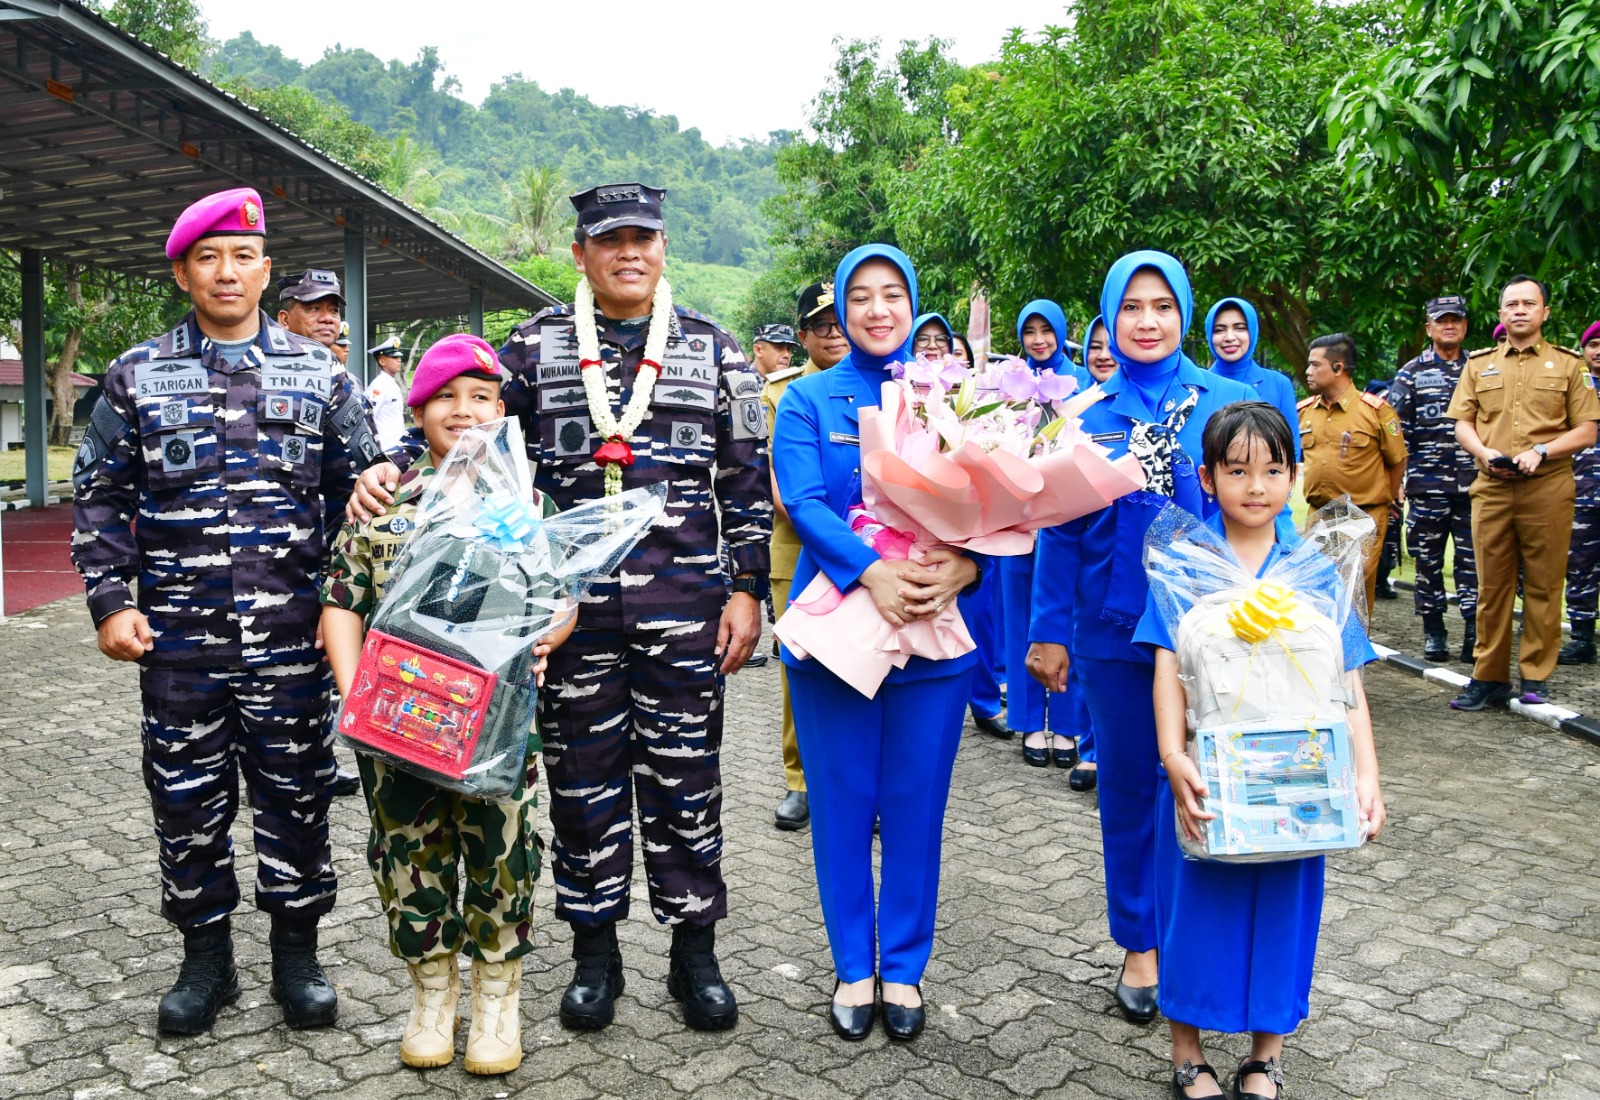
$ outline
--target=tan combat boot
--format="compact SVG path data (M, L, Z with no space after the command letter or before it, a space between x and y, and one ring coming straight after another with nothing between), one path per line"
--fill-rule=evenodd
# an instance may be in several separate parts
M464 1066L467 1072L479 1075L506 1074L518 1067L523 1057L520 1033L520 989L522 965L520 959L489 964L475 959L472 965L472 1020L466 1047Z
M452 1062L455 1051L454 1033L458 1024L457 1009L462 987L454 953L432 958L420 964L407 963L414 985L414 998L401 1043L401 1060L406 1065L419 1068L440 1067Z

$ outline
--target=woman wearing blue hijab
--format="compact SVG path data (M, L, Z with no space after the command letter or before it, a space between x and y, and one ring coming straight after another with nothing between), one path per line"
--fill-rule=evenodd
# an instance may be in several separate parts
M1213 361L1210 368L1217 374L1250 387L1260 400L1270 403L1280 411L1292 428L1298 425L1297 399L1293 383L1287 376L1259 365L1255 360L1259 337L1259 318L1252 304L1241 298L1231 297L1218 300L1207 313L1204 329ZM1297 463L1301 458L1298 435L1295 431L1295 456Z
M1100 512L1040 533L1027 670L1052 690L1064 690L1070 665L1078 667L1096 736L1104 864L1111 936L1127 952L1115 994L1124 1016L1140 1024L1153 1020L1158 1011L1157 926L1154 897L1155 824L1159 779L1152 691L1155 666L1147 650L1133 645L1133 633L1149 589L1141 557L1145 532L1163 506L1172 501L1204 519L1217 511L1201 492L1196 471L1204 425L1222 405L1255 397L1244 385L1200 369L1182 353L1181 342L1193 318L1193 301L1188 276L1174 256L1143 250L1121 257L1108 272L1099 302L1117 372L1101 385L1102 399L1082 413L1082 428L1116 457L1133 453L1147 474L1146 490L1121 498Z
M1012 730L1023 732L1023 760L1033 767L1045 767L1053 760L1058 768L1074 769L1081 759L1077 740L1086 730L1072 719L1083 709L1078 705L1079 687L1076 676L1069 675L1067 694L1053 699L1040 683L1023 674L1009 678L1006 721ZM1024 306L1018 313L1017 337L1034 374L1049 372L1074 377L1081 392L1093 384L1092 379L1067 356L1067 322L1061 307L1053 301L1038 298ZM1034 554L1005 557L999 563L1003 608L1002 617L1007 669L1024 669L1028 647L1035 565Z
M937 661L916 657L889 675L873 698L864 697L814 660L798 660L785 646L782 656L790 677L792 707L813 810L812 839L820 900L837 975L829 1020L841 1038L864 1039L875 1017L874 978L881 975L884 1024L891 1039L911 1039L921 1031L925 1017L919 985L932 950L943 819L976 656ZM866 245L847 254L836 271L837 306L852 352L829 371L791 382L776 418L772 454L778 489L802 546L791 591L800 593L820 571L843 593L859 585L868 591L884 619L894 625L937 614L950 600L977 587L983 572L978 561L950 548L933 548L922 565L881 560L846 524L847 509L862 502L858 409L880 404L880 389L891 364L910 359L917 291L915 271L904 253L885 245ZM874 906L872 853L874 820L881 824L881 883Z

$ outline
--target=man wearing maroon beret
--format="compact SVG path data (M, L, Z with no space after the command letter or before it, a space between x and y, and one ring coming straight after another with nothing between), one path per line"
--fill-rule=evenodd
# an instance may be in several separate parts
M258 867L255 903L271 915L272 992L291 1027L323 1026L337 1019L337 999L316 958L317 924L336 899L327 819L334 769L331 739L322 722L326 690L317 634L319 576L357 472L378 454L372 428L352 379L325 348L274 324L258 307L272 268L265 251L266 216L258 193L244 187L207 196L182 212L166 244L175 279L194 307L177 327L128 351L112 363L75 466L73 561L83 575L102 653L141 664L143 774L154 805L164 916L182 931L186 950L177 982L161 1001L157 1024L166 1033L193 1034L209 1030L219 1008L242 994L232 950L229 916L240 900L229 830L237 808L240 770L251 802Z

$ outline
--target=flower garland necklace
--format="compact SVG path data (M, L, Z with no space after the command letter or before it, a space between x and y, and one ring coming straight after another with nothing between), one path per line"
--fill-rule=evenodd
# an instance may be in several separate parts
M629 442L647 412L671 330L673 303L670 285L664 277L659 280L655 290L644 353L629 401L619 419L612 413L595 319L595 303L592 288L585 276L577 284L574 303L574 325L580 360L581 374L593 427L605 443L596 451L594 458L604 471L604 494L612 497L621 491L623 467L632 465L635 458Z

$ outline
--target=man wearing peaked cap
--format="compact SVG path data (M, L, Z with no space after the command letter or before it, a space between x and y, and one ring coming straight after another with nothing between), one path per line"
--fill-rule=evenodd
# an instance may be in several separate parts
M331 349L342 365L347 365L350 345L349 326L348 321L341 321L339 337L335 341Z
M783 324L758 325L755 331L753 343L753 365L764 379L771 377L774 373L788 369L793 352L801 347L791 327Z
M278 322L292 332L316 341L326 347L332 347L340 336L343 312L345 303L338 278L333 272L320 269L309 269L296 275L285 276L277 282L279 302Z
M338 1001L316 958L318 920L336 900L327 821L335 759L323 720L328 691L317 642L317 579L357 471L379 453L359 395L329 351L274 324L259 307L272 271L265 249L266 217L257 192L239 188L202 198L179 216L166 246L176 281L194 307L177 327L130 350L112 362L75 465L73 558L85 582L102 653L141 665L144 772L158 837L162 914L184 934L184 961L176 983L161 1001L157 1023L164 1033L193 1034L209 1030L219 1009L242 994L232 952L230 917L239 900L229 829L237 807L241 768L252 808L257 860L256 906L271 914L272 994L293 1028L333 1023Z
M372 414L380 446L387 451L398 444L405 431L403 409L407 402L399 381L404 363L399 338L391 336L369 349L369 354L373 356L379 369L372 377L365 392Z
M673 305L664 271L666 241L662 190L637 183L602 185L573 196L578 303L546 310L514 328L498 355L511 376L501 391L508 415L520 416L537 471L535 485L564 509L635 486L669 484L666 515L634 548L615 577L593 586L574 634L551 658L538 713L549 785L557 916L573 925L575 972L560 1004L560 1021L571 1029L607 1027L624 982L617 923L629 915L633 849L632 805L637 804L650 904L657 921L673 929L667 986L692 1028L708 1030L735 1026L738 1006L715 955L715 927L728 911L721 865L723 677L741 669L759 639L772 512L761 379L731 336L701 315ZM392 466L364 476L355 502L368 511L387 500L371 490L394 477Z

